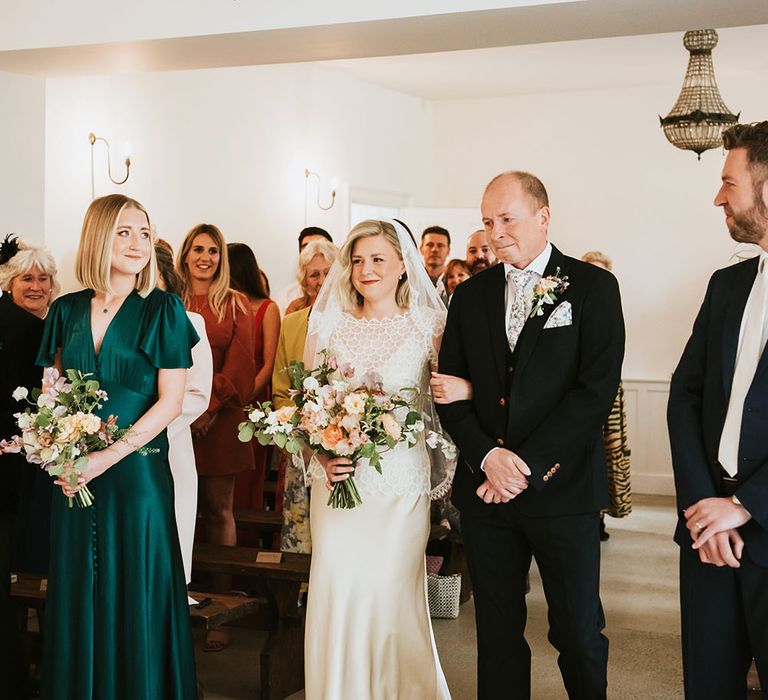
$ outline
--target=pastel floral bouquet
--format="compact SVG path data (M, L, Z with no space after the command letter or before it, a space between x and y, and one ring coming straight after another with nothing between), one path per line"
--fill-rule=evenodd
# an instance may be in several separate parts
M286 370L290 377L293 405L274 410L269 401L246 407L248 419L239 425L239 440L246 442L256 438L261 445L273 444L293 455L298 454L306 447L329 457L344 457L355 463L371 466L381 474L381 454L404 442L411 448L425 428L420 414L414 407L419 394L417 389L402 389L397 395L383 392L382 378L374 372L367 373L355 382L355 369L349 365L338 366L336 359L323 350L321 365L308 372L302 362L292 362ZM354 508L363 502L351 474L346 480L333 483L328 503L333 508Z
M19 386L13 393L13 398L18 401L25 400L32 407L14 415L21 433L7 441L0 441L0 451L8 453L24 453L28 462L39 465L52 476L68 480L73 489L77 488L79 477L87 466L87 454L104 449L128 433L129 429L122 429L117 426L115 416L110 415L106 422L93 412L108 400L108 395L91 375L67 369L63 378L54 367L45 369L41 388L31 390ZM83 485L74 498L68 498L70 509L75 499L79 507L91 506L95 498L87 487ZM157 449L141 448L140 453L149 454Z

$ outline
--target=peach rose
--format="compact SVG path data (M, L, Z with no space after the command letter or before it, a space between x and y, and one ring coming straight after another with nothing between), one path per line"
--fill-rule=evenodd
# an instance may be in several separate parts
M322 447L327 450L333 450L338 442L343 438L343 432L337 424L331 423L322 431Z

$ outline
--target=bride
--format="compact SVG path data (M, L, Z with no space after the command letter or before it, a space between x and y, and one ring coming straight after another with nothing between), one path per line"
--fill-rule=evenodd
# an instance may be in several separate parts
M453 471L444 459L432 458L424 438L411 448L403 443L383 454L381 475L363 462L358 469L347 459L318 457L309 469L314 482L310 521L313 545L305 639L306 699L311 700L449 700L450 695L437 654L427 606L424 556L430 528L430 498L446 494ZM385 392L395 393L406 387L421 387L426 430L438 428L428 390L430 376L444 328L446 312L423 267L412 237L399 223L368 220L353 227L321 291L310 316L305 357L308 366L317 366L320 351L328 349L340 365L350 363L358 380L368 371L380 374ZM325 488L354 474L363 504L351 510L328 507ZM462 380L454 379L453 392L470 391ZM446 391L452 379L440 375Z

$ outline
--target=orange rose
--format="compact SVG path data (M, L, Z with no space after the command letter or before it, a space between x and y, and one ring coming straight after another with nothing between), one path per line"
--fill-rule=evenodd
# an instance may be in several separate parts
M324 449L332 450L343 437L343 432L337 424L331 423L322 431L322 441L321 443Z

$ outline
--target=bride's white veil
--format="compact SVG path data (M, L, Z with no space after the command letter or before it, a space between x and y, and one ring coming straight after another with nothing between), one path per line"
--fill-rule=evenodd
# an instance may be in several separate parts
M438 345L445 326L447 311L425 269L414 239L405 226L397 220L375 223L391 225L396 232L405 268L404 278L410 289L409 310L413 319L414 332L422 333L433 344L435 365ZM330 269L310 313L304 355L305 367L316 367L319 363L320 353L328 347L332 332L337 326L343 313L352 311L343 292L344 275L348 274L345 267L346 243L341 253ZM435 435L428 442L432 469L431 482L431 497L436 498L444 496L449 490L455 468L455 448L447 434L442 431L434 406L427 376L421 387L421 411L423 415L427 434L435 433L439 438L436 442L450 446L444 449L429 446L435 443Z

